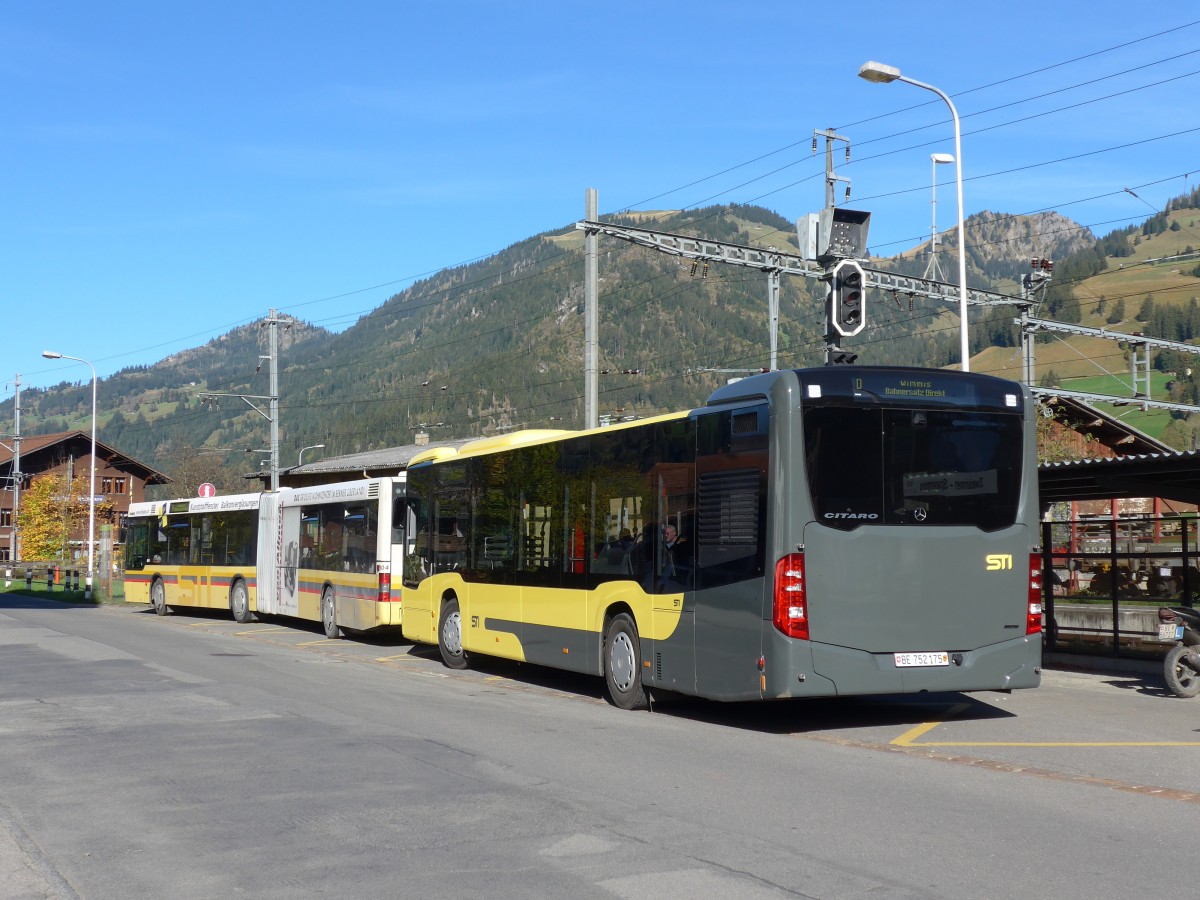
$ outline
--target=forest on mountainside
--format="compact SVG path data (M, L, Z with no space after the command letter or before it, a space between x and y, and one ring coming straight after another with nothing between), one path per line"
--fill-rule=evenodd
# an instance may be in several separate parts
M530 237L482 261L445 270L413 284L339 334L299 321L282 331L279 357L281 465L293 465L299 448L324 443L326 456L412 443L420 430L436 441L526 427L581 427L583 423L583 236L574 226ZM735 372L769 365L766 274L720 263L698 264L614 239L600 239L600 413L615 416L641 416L697 405ZM234 396L202 404L201 393L267 395L266 328L254 322L150 366L131 367L99 382L99 438L169 474L181 449L216 457L232 477L256 469L269 432L265 417ZM1158 217L1100 239L1056 212L1020 217L986 212L967 220L969 282L973 285L1015 294L1031 257L1055 258L1054 284L1041 312L1070 321L1077 281L1125 254L1146 228L1159 228ZM957 310L927 299L868 293L868 328L844 344L869 363L940 366L958 363ZM795 223L761 207L736 205L613 219L618 223L795 253ZM781 284L778 366L821 365L824 359L824 284L786 276ZM22 395L26 434L79 428L90 412L90 384L63 384L45 391L27 391ZM972 354L992 346L1015 346L1012 310L1001 308L980 313L971 332ZM1194 337L1199 323L1170 303L1150 305L1154 325L1182 341ZM927 261L924 247L897 257L871 260L871 265L921 276ZM954 281L954 233L942 235L943 271ZM11 414L11 401L0 408L0 418ZM1198 202L1197 192L1176 202Z

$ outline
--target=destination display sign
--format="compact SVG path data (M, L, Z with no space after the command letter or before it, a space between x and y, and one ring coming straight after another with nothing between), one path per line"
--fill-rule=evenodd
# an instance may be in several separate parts
M828 367L824 369L798 371L802 384L802 402L860 399L885 404L928 406L946 405L965 408L1005 408L1016 412L1022 408L1021 388L1013 382L991 376L915 369Z
M933 496L960 497L974 495L995 495L997 491L998 476L995 469L974 472L924 473L905 475L903 479L903 491L905 497L924 497Z

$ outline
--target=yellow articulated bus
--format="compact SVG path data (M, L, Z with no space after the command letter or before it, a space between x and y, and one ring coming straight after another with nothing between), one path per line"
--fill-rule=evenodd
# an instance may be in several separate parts
M177 607L228 609L237 622L248 622L255 613L321 621L328 637L338 637L342 630L365 631L402 624L400 588L392 589L392 565L405 555L405 480L400 476L251 494L132 504L126 542L126 601L149 603L160 616Z

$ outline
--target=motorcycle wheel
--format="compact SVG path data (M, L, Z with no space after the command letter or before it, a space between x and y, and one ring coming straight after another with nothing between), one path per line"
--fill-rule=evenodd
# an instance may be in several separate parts
M1182 662L1182 657L1188 652L1188 648L1180 644L1172 648L1167 654L1164 661L1164 676L1168 689L1177 696L1183 698L1191 698L1200 693L1200 675Z

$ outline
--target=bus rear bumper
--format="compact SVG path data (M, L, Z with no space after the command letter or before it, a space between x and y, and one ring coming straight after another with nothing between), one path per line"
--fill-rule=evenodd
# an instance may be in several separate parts
M811 648L815 671L835 684L837 695L844 695L938 692L1001 691L1038 687L1040 682L1041 668L1041 634L970 650L950 651L950 665L899 667L894 653L875 653L849 648L814 643Z

